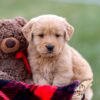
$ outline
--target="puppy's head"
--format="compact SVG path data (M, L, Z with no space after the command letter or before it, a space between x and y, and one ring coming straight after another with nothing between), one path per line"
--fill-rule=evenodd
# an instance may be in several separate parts
M47 57L50 56L54 56L59 54L62 50L67 40L68 41L69 41L72 35L74 30L72 26L63 18L55 15L44 15L42 16L41 16L34 18L27 23L23 28L22 30L24 35L31 46L29 47L33 47L34 46L37 51L40 55L47 56Z

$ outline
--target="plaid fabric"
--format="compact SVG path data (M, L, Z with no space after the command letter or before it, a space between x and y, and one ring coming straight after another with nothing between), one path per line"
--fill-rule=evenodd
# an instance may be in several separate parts
M80 84L78 83L80 82L76 81L71 84L67 86L62 87L50 86L49 85L39 86L32 84L28 84L21 82L12 81L4 80L0 80L0 100L71 100L71 98L75 90L75 88Z

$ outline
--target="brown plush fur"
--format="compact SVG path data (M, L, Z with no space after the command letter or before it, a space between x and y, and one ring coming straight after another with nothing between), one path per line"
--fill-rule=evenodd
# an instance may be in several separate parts
M34 83L41 85L45 84L49 84L53 85L62 86L69 84L73 81L76 80L85 81L83 80L93 79L93 74L90 66L84 58L73 48L68 45L68 41L69 41L73 33L74 29L64 18L58 16L52 15L45 15L41 16L34 18L27 23L23 28L23 31L24 35L28 41L29 43L28 51L29 55L29 61L31 66L33 77ZM87 90L86 100L91 100L92 96L92 91L89 91ZM47 46L49 45L54 47L54 48L52 52L48 52Z
M17 17L13 19L8 19L0 20L0 79L8 79L12 80L12 79L14 80L27 82L31 82L31 78L29 77L24 65L23 61L21 60L23 59L16 59L15 57L16 53L20 50L26 50L26 49L28 45L27 41L26 40L23 35L21 30L24 25L26 24L26 20L24 18L20 17ZM13 47L13 46L16 42L16 46ZM8 47L7 45L8 43Z

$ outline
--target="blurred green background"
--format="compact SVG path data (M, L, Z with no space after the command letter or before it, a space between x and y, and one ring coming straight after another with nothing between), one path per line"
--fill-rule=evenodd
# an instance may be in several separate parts
M16 16L22 16L28 19L43 14L54 14L62 16L66 18L75 28L75 33L70 42L70 46L71 45L79 51L89 62L92 67L94 75L94 82L93 84L94 96L93 100L100 100L100 60L99 62L100 58L100 1L98 0L83 0L85 1L79 0L0 0L0 18L12 18Z

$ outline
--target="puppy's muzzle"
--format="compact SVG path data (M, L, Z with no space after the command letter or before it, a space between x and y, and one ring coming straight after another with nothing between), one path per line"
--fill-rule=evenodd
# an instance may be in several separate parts
M54 48L54 46L50 44L48 45L46 45L46 47L49 53L53 52Z

